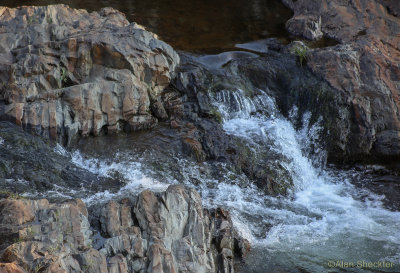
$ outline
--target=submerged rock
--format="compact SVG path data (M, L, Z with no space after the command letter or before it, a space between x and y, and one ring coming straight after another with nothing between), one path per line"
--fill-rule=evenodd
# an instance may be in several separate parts
M234 259L244 255L249 249L249 243L234 232L229 213L223 210L210 211L203 209L200 196L196 191L182 186L170 186L165 193L154 193L148 190L141 193L134 203L128 200L119 202L111 201L103 206L95 208L89 217L85 204L78 199L56 204L50 203L46 200L6 199L0 200L0 268L6 270L17 269L23 272L30 272L37 269L48 272L160 272L234 272ZM92 222L104 238L97 242L89 223L88 217L92 218Z
M78 136L97 135L122 131L138 130L152 127L157 123L157 119L165 119L166 115L160 100L160 93L166 87L173 76L175 67L179 62L179 57L171 47L137 24L128 22L123 14L111 8L105 8L98 12L89 13L84 10L76 10L64 5L56 5L44 7L28 7L14 8L0 7L0 80L0 118L12 121L31 132L56 139L65 144L69 143Z

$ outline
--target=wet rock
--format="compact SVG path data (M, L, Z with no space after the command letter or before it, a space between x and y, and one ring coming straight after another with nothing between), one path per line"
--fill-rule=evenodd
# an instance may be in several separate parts
M55 5L44 7L0 8L0 25L3 31L0 35L1 44L0 53L0 76L2 80L0 87L0 118L12 121L31 132L55 139L65 144L71 143L79 136L98 135L122 131L140 130L153 127L157 122L157 118L163 119L167 118L159 99L161 93L173 76L175 67L179 62L179 57L170 46L159 40L151 33L134 23L130 24L122 13L107 7L99 12L88 13L84 10L76 10L63 5Z
M257 152L249 147L249 143L235 136L226 133L218 117L218 109L212 104L215 97L224 92L242 90L243 94L250 98L260 95L264 92L275 99L280 112L288 118L290 111L297 107L297 115L293 121L296 128L301 128L303 115L307 112L311 114L310 125L314 124L321 116L325 127L322 139L329 139L329 143L319 143L329 151L329 159L341 155L339 150L343 148L343 136L345 129L350 127L348 119L349 114L343 103L339 93L325 81L316 76L309 70L299 64L297 56L291 52L291 45L285 46L281 45L256 58L249 56L237 56L219 68L211 71L195 57L181 53L181 66L173 83L174 88L165 92L164 96L166 108L173 120L172 124L181 133L186 153L191 155L198 160L213 160L227 163L235 170L243 173L268 194L285 194L292 183L290 175L279 162L284 161L283 157L273 153L267 144L260 145L266 150L257 148ZM266 104L256 109L254 114L276 115ZM241 106L234 97L229 97L232 109L240 109ZM179 119L179 126L175 125ZM340 132L339 127L344 129Z
M62 151L56 152L56 147L52 144L41 138L25 132L18 126L9 122L0 121L0 136L1 140L0 149L0 186L3 191L7 191L10 194L15 193L22 194L24 193L52 199L61 197L57 193L68 195L71 190L76 190L84 194L81 190L82 183L86 185L93 185L86 188L90 191L115 188L119 187L121 183L112 179L99 178L94 174L78 167L71 162L71 158L68 154L62 155ZM48 192L54 192L54 196ZM77 194L82 198L84 195Z
M336 161L340 162L344 160L354 161L373 160L389 160L400 157L400 151L397 144L400 139L400 116L397 110L399 106L400 69L398 65L400 53L399 41L400 21L395 17L398 5L397 1L376 1L362 0L351 4L336 0L315 1L307 0L287 1L289 6L294 10L294 18L301 16L310 16L321 17L321 29L324 36L336 39L341 44L334 47L311 50L308 57L307 64L314 74L326 81L335 89L341 99L339 110L343 112L348 108L348 125L336 127L342 145L337 149ZM306 32L306 25L296 24L298 28Z

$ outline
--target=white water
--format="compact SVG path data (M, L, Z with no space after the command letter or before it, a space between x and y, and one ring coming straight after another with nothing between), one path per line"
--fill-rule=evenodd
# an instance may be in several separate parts
M290 268L289 264L303 264L303 269L317 272L327 266L327 262L340 260L356 263L361 260L374 262L379 261L391 261L398 266L400 261L400 213L386 210L382 205L381 197L366 191L361 192L348 182L345 176L340 177L329 172L321 164L326 156L316 143L321 128L318 123L309 128L310 113L306 113L303 118L303 128L297 132L289 121L278 115L274 102L267 96L261 93L252 99L246 98L241 90L235 91L222 91L216 95L216 104L219 108L224 120L224 128L226 132L244 139L255 149L268 146L271 151L282 154L285 158L283 165L290 172L294 185L291 199L273 198L258 196L250 204L240 201L230 206L254 215L260 215L259 219L273 225L271 229L264 234L251 237L254 246L258 244L258 248L269 253L271 264L285 268ZM274 272L267 265L260 269L260 263L255 262L255 272ZM312 162L304 151L310 152L313 146L316 162ZM249 223L247 229L254 231L261 225L257 222L253 224ZM270 115L258 114L260 106L262 110L267 109ZM265 266L268 257L261 258ZM254 101L265 104L256 106ZM309 264L303 260L313 260ZM369 196L362 200L360 196ZM244 228L242 222L239 227ZM252 233L246 230L246 234Z
M276 272L277 268L285 272L328 272L328 261L341 261L349 263L387 261L393 262L395 267L369 271L378 272L399 272L400 252L400 213L387 210L382 205L382 197L365 190L360 190L348 182L351 172L335 172L323 166L325 154L317 145L318 135L321 129L318 123L309 127L310 114L306 113L303 118L303 128L296 131L290 121L280 116L273 100L261 92L250 99L245 96L242 91L223 91L215 95L215 104L221 112L225 131L246 141L254 153L267 152L281 155L281 164L290 175L293 181L293 187L288 197L273 197L265 195L244 176L230 172L222 163L216 165L220 172L217 178L204 171L210 167L208 163L201 165L179 158L172 158L175 169L166 168L158 173L141 160L141 156L133 157L122 152L115 154L112 158L103 160L83 157L78 151L69 155L75 164L101 176L111 176L118 172L127 184L117 192L107 192L97 193L86 198L84 202L91 203L108 200L129 193L136 194L147 188L158 191L164 190L169 184L182 183L195 187L202 195L205 206L210 207L221 206L230 209L236 227L241 234L251 242L253 249L242 272ZM345 270L351 272L368 272L367 269L354 268ZM333 272L344 270L340 268L332 268ZM309 158L309 153L313 153L313 160ZM296 108L291 114L296 116ZM60 149L59 153L66 153Z

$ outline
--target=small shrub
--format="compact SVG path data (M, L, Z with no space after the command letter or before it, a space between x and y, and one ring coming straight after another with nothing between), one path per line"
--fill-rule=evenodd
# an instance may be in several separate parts
M38 263L37 263L35 267L29 272L34 273L40 273L38 272L43 271L46 266L46 264L42 261Z
M27 18L27 24L30 25L35 23L39 23L39 19L38 15L34 14L35 15L29 16Z
M301 67L306 60L307 60L308 52L308 47L302 43L300 42L298 42L294 44L294 45L291 49L291 53L296 55L298 57Z
M68 79L68 73L66 68L62 67L60 69L60 78L61 84L66 83Z

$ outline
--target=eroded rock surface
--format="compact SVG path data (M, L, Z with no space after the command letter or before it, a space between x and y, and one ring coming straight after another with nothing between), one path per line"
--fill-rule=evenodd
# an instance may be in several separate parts
M400 83L400 20L398 16L398 1L385 0L379 1L362 0L354 1L325 0L321 1L301 0L296 1L284 0L286 4L294 10L294 16L287 24L288 30L309 38L305 34L309 25L300 23L295 24L297 19L310 16L321 18L321 29L323 36L336 39L341 44L334 47L317 49L310 51L307 64L315 74L327 81L339 93L350 112L350 128L340 128L343 145L342 151L338 150L338 157L356 160L374 157L384 159L398 158L400 154L400 114L398 110L400 105L399 97Z
M84 10L76 10L63 5L55 5L44 7L0 8L0 118L12 121L29 131L67 143L71 142L77 136L97 135L101 134L150 128L156 124L158 119L166 119L166 113L159 99L160 92L167 86L179 61L179 57L170 46L161 41L153 34L134 23L129 23L123 14L110 8L105 8L98 12L89 13Z
M77 193L82 193L82 183L88 191L95 192L107 189L118 189L123 185L121 181L97 176L89 171L83 169L71 162L71 158L66 152L63 156L63 150L56 150L55 145L40 137L29 134L13 123L4 121L0 121L0 192L4 191L20 193L28 193L45 198L54 198L61 199L63 194L59 195L56 193L61 193L68 194L71 190ZM73 195L84 199L84 195Z
M8 199L0 199L0 268L5 272L30 272L36 270L43 272L103 272L108 273L146 272L150 273L177 272L234 272L234 259L246 254L250 247L247 241L239 237L235 232L228 212L221 209L210 211L203 209L200 196L196 191L175 184L162 193L155 193L148 190L142 192L135 201L124 199L118 202L112 201L92 209L90 217L85 205L80 199L54 204L46 200ZM93 227L90 226L88 218L92 219Z

